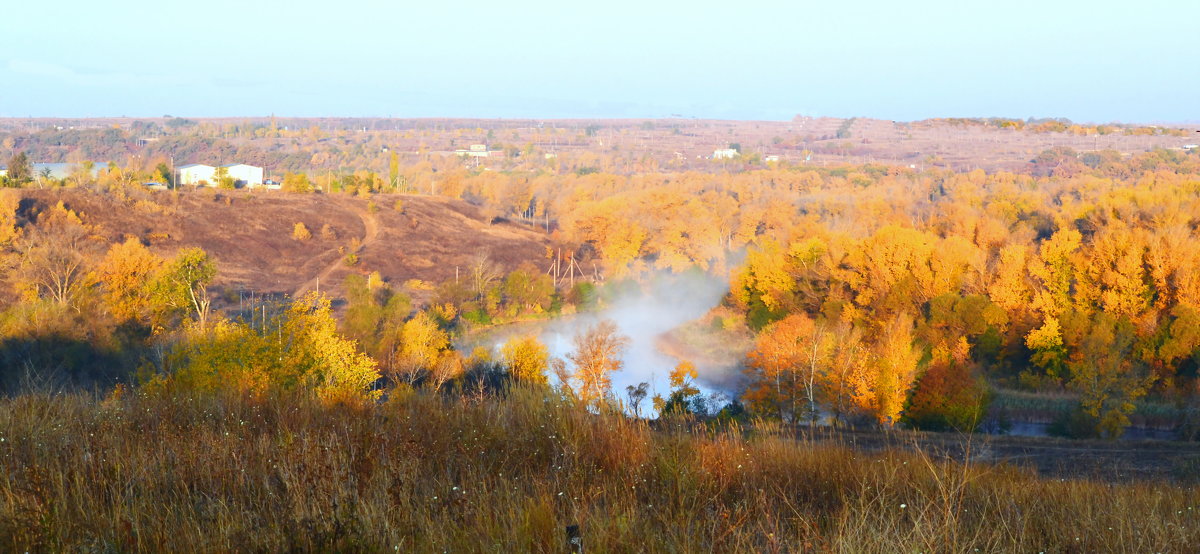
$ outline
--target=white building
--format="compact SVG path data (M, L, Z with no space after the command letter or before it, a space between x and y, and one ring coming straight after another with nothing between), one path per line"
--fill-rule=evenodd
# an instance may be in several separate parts
M264 180L264 173L263 168L244 164L228 164L220 166L226 170L226 174L234 179L237 184L250 187L262 185Z
M188 164L177 167L178 177L178 183L182 185L195 185L208 184L215 185L213 178L215 171L215 167L203 164Z
M459 149L455 150L455 153L460 156L479 157L489 157L489 150L486 144L473 144L467 149Z
M216 180L217 167L204 164L187 164L177 168L179 185L208 185L213 186L217 185ZM236 184L247 186L258 186L263 184L264 174L263 168L240 163L219 166L226 176L233 178Z
M737 150L733 149L717 149L719 150L714 150L713 154L712 159L733 159L739 156L740 154Z

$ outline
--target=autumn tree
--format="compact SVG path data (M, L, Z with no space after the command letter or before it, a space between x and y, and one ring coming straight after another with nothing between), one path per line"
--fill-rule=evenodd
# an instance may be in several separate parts
M1096 434L1106 438L1118 438L1129 424L1128 415L1135 410L1134 402L1146 393L1153 379L1133 353L1136 338L1133 326L1128 321L1102 312L1094 318L1088 331L1067 364L1071 374L1069 386L1080 393L1080 410L1094 421Z
M903 417L906 422L918 428L936 430L952 429L965 432L972 432L982 423L987 400L987 388L973 371L975 366L970 359L970 346L965 337L960 337L950 349L943 344L934 348L929 366L917 381L908 406Z
M399 361L401 340L404 324L412 310L412 299L406 294L392 289L377 271L365 276L350 273L343 282L347 303L342 319L342 330L346 335L359 341L365 351L372 354L387 372L393 370Z
M236 179L228 174L228 168L223 166L215 168L213 176L214 183L218 188L232 190L236 188Z
M584 404L591 406L598 406L610 396L612 373L621 370L623 363L621 356L629 342L628 337L619 334L616 324L610 320L603 320L591 326L573 338L575 350L566 357L575 365L574 379L578 381L577 395Z
M920 370L921 353L913 342L913 322L911 317L905 314L899 314L886 324L877 344L875 357L878 376L875 386L876 404L876 414L880 422L889 427L894 426L900 419L906 402Z
M284 377L289 381L293 380L314 391L322 398L336 401L378 397L380 392L371 390L380 376L376 368L376 362L358 349L356 344L338 334L329 299L313 291L290 304L278 335L281 339L281 366L291 374Z
M707 410L700 397L700 389L695 386L695 380L698 376L696 368L691 362L685 360L678 363L669 374L670 394L658 407L660 414L664 415L677 414L700 414Z
M482 298L489 290L494 282L501 277L502 273L501 268L494 262L486 251L479 251L471 258L469 269L469 275L472 287L477 299Z
M427 384L429 388L435 391L441 390L446 384L461 377L466 369L467 360L457 351L448 349L441 352L428 369L428 375Z
M747 371L751 380L744 397L758 410L775 412L782 418L797 421L804 412L815 419L819 412L817 407L818 387L826 384L832 344L823 324L819 324L803 314L793 314L767 327L759 336L754 348L748 355Z
M1174 371L1166 372L1167 369L1173 370L1181 363L1189 359L1195 362L1200 362L1200 308L1182 304L1174 306L1159 332L1159 342L1151 343L1156 349L1154 359L1164 366L1158 377L1162 379L1174 379Z
M749 317L754 328L760 328L770 322L781 318L792 305L791 298L797 282L789 271L788 257L785 253L783 246L776 241L767 238L758 247L748 250L746 264L734 275L731 291L734 296L749 313Z
M417 382L423 374L435 366L441 355L449 346L449 337L429 312L423 311L417 313L413 318L404 323L402 328L400 345L401 365L400 371L411 384Z
M211 303L207 289L217 274L216 264L205 251L199 248L187 248L182 250L164 268L151 286L151 290L157 302L166 309L168 315L172 313L180 314L187 313L194 315L199 326L203 328L207 326Z
M61 305L73 304L90 283L88 268L90 251L94 249L95 243L89 239L90 232L78 215L60 203L38 216L38 224L18 248L20 254L15 283L19 289L34 297L48 298Z
M552 277L541 271L528 262L524 262L504 279L502 289L510 308L511 315L516 315L521 312L542 313L550 309L553 298L554 288Z
M21 235L21 231L18 225L18 212L20 205L20 196L14 191L4 190L0 190L0 248L6 248L12 245Z
M164 265L164 261L149 251L138 239L130 237L125 242L112 245L105 256L94 269L94 280L103 285L105 302L114 318L120 321L127 321L143 319L151 313L153 305L149 286Z
M12 155L8 161L7 178L17 186L20 186L33 180L34 176L26 152L22 151Z
M285 174L280 188L285 191L295 193L308 193L313 191L313 187L307 176L302 173L289 173Z
M538 385L544 385L548 384L546 372L549 366L549 352L546 346L533 335L511 337L501 348L501 355L503 362L509 373L514 379L523 383Z

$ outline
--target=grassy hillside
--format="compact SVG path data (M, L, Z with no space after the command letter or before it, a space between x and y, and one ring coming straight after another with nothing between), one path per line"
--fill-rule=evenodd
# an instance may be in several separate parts
M396 393L381 406L327 406L303 397L275 398L193 397L145 392L101 399L30 394L0 401L0 551L243 551L276 550L441 552L446 551L562 552L566 549L564 526L579 524L588 551L728 552L844 551L849 552L946 551L1149 552L1188 551L1200 540L1200 491L1166 484L1046 480L1016 468L942 462L918 453L888 452L875 454L784 438L772 427L714 430L682 424L656 427L615 414L594 414L545 391L516 390L501 398Z
M517 224L492 220L466 202L449 198L412 195L377 195L369 199L347 195L291 194L275 191L218 191L211 189L181 193L133 190L97 193L80 188L63 189L21 189L21 212L27 222L33 215L60 202L77 213L93 229L96 242L117 243L132 235L160 255L170 255L182 247L197 246L209 253L218 263L219 275L214 288L268 294L295 294L320 275L322 290L336 289L349 272L379 271L384 278L399 284L413 278L435 283L454 278L456 265L464 271L477 253L484 252L502 268L509 271L525 260L537 260L545 253L546 235ZM297 222L310 230L311 238L300 241L292 235ZM358 253L358 262L352 266L345 263L347 253Z

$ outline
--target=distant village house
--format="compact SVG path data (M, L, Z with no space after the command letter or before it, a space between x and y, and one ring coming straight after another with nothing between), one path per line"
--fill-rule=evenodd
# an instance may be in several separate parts
M188 164L181 166L177 169L179 183L185 185L215 185L215 178L219 168L204 164ZM250 187L262 186L264 179L264 173L263 168L240 163L218 166L224 170L226 175L234 179L235 184Z
M489 157L489 150L486 144L473 144L467 149L458 149L454 151L456 155L469 157Z

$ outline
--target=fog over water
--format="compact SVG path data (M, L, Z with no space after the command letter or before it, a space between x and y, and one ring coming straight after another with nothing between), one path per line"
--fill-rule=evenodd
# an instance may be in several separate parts
M650 386L650 394L642 410L649 406L649 397L657 393L666 396L669 392L669 373L681 360L660 351L657 343L661 335L703 316L719 303L728 290L728 277L689 271L684 274L656 274L639 285L631 283L614 295L606 294L603 310L574 314L530 325L520 324L503 327L486 336L496 352L510 336L534 332L548 348L552 356L563 359L574 350L573 338L602 320L612 320L630 341L623 355L624 368L612 374L612 391L617 397L624 398L626 386L647 382ZM698 384L706 394L715 390L727 393L732 367L722 368L698 364Z

